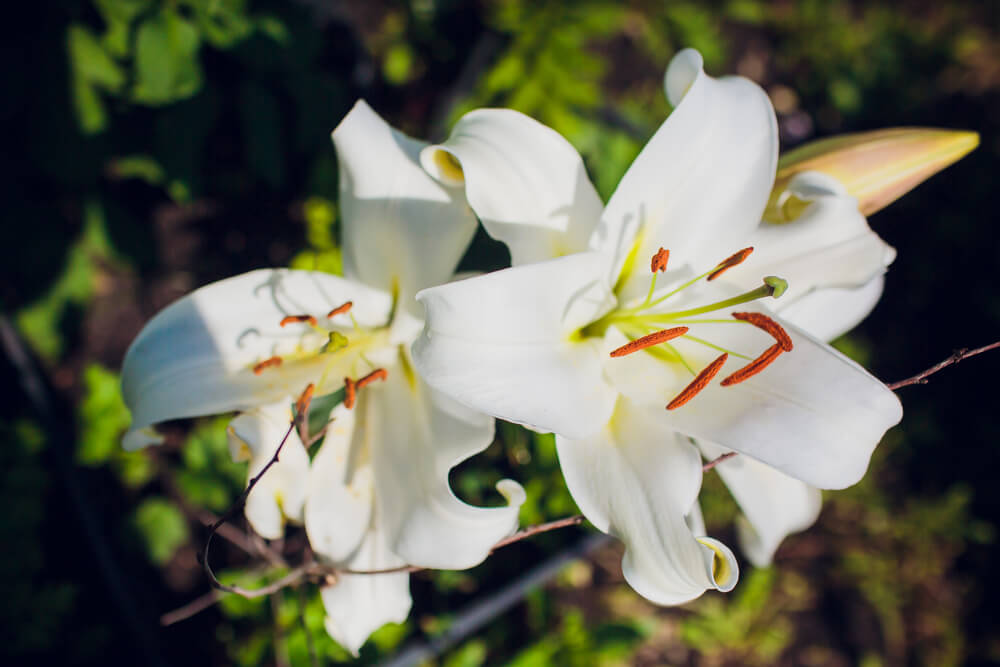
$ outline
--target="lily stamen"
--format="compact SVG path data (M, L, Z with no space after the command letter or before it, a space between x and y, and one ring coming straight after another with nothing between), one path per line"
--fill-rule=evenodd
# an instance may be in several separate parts
M303 415L306 415L315 390L315 384L309 383L296 402L295 407L296 418L301 419Z
M707 281L713 281L729 269L742 263L753 251L754 247L747 247L735 253L721 262L707 277Z
M252 370L255 375L259 375L266 369L270 367L275 367L281 365L283 361L281 357L277 356L273 356L254 365Z
M659 331L643 336L628 343L610 352L610 357L621 357L676 338L684 335L690 330L686 325L672 328Z
M344 377L345 389L345 397L343 403L346 409L352 409L356 401L356 384L350 377Z
M673 410L682 406L689 402L692 398L703 390L721 369L728 359L729 354L723 353L700 372L666 407L667 410Z
M651 272L654 273L666 271L670 253L670 251L661 247L653 256L651 259Z
M655 316L649 318L669 321L702 314L768 297L778 298L787 288L787 282L780 278L773 276L768 276L763 279L764 284L755 289L734 297L696 308L680 311L676 311Z
M380 368L371 372L357 381L356 384L358 390L369 384L377 380L385 380L387 377L387 370Z
M341 314L346 313L351 309L353 305L353 301L348 301L343 304L333 309L327 314L326 318L332 318L337 315Z
M774 344L766 350L758 357L745 366L739 369L721 381L721 386L729 386L737 384L759 373L779 357L785 350L780 342Z
M731 314L735 319L744 321L766 332L774 338L781 347L783 351L791 351L793 348L793 343L791 338L781 325L771 318L761 313L755 312L735 312Z
M377 380L385 380L388 374L386 369L378 368L356 381L348 377L344 378L345 388L345 393L344 406L348 409L352 409L356 402L357 391Z
M290 315L285 317L281 320L280 325L282 327L292 323L300 323L304 322L309 324L309 326L315 327L318 323L316 318L311 315Z

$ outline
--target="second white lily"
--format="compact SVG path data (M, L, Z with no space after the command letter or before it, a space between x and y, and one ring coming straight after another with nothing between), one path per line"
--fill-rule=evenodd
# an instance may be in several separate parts
M429 178L416 161L423 144L392 129L363 102L359 102L332 134L339 160L346 278L315 271L259 270L208 285L175 302L152 319L129 349L123 368L123 393L134 420L123 444L133 449L158 439L149 426L170 419L241 410L228 429L234 458L249 459L252 476L272 457L290 423L292 401L310 384L317 396L345 388L345 401L334 409L322 446L311 465L298 434L290 432L279 461L249 494L247 519L265 538L281 537L284 520L304 521L313 550L332 565L349 570L380 570L406 565L452 569L470 568L484 559L495 542L515 530L524 490L509 479L497 484L510 505L485 509L465 504L453 494L447 480L450 468L488 446L494 436L493 418L470 410L426 385L413 371L409 346L422 327L412 295L420 288L448 280L475 231L475 221L461 195ZM411 605L407 572L374 575L346 574L322 590L329 634L355 654L373 630L388 622L405 620Z

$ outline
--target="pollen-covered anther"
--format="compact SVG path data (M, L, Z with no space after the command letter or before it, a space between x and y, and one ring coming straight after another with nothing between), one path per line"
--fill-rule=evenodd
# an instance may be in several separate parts
M283 318L280 323L281 328L289 324L296 323L307 323L311 326L315 327L317 324L317 319L311 315L290 315Z
M295 409L296 419L302 419L307 412L315 391L315 384L309 383L295 403Z
M371 372L365 376L359 379L356 383L358 389L362 388L367 385L377 380L385 380L387 377L387 370L380 368Z
M723 353L700 372L689 385L676 396L666 407L667 410L674 410L684 405L705 388L718 373L721 369L728 359L728 353Z
M352 409L356 401L356 385L355 381L348 377L344 377L345 389L345 397L343 403L346 409Z
M666 271L670 253L670 251L661 247L653 256L651 259L651 272L654 273Z
M344 378L345 386L345 393L344 406L348 409L352 409L356 401L357 391L377 380L385 380L388 374L385 369L380 368L373 371L356 381L349 378Z
M735 253L719 263L718 267L707 277L707 281L713 281L729 269L742 263L753 251L753 247L747 247Z
M273 356L254 365L252 370L255 375L260 375L266 368L280 366L283 361L281 357Z
M780 345L783 351L792 351L793 347L793 343L791 338L781 325L768 316L758 312L735 312L731 314L735 319L744 321L766 332L774 338Z
M610 352L610 357L621 357L676 338L682 336L688 332L689 328L685 326L676 327L655 332L641 337L623 345Z
M737 384L761 372L781 355L785 351L781 343L775 343L760 355L745 366L739 369L721 381L721 386L729 386Z
M333 309L327 314L326 318L332 318L337 315L347 313L351 309L353 305L353 301L348 301L343 304Z

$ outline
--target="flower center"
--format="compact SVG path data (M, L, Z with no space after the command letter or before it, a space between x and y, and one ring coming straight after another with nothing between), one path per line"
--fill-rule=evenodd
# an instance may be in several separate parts
M285 364L316 365L317 382L309 384L306 391L310 400L315 391L322 393L332 390L335 385L326 381L330 376L343 377L344 405L349 409L355 405L358 390L377 380L384 380L387 376L387 370L379 367L365 353L389 346L388 329L367 330L362 328L350 313L354 302L348 301L328 311L323 322L311 314L287 315L279 323L280 327L304 325L301 339L293 352L273 356L254 363L251 367L253 374L260 375ZM373 370L356 381L346 375L356 373L358 361ZM335 322L335 318L343 319L342 315L350 318L350 337L333 326L345 327L347 321Z
M702 280L713 281L731 268L745 261L754 250L748 246L723 260L709 270L685 282L665 294L654 298L658 274L667 270L670 252L662 248L652 256L650 267L652 278L645 301L635 306L614 310L584 329L585 335L602 336L612 325L629 338L629 342L610 352L612 359L643 351L667 363L680 363L694 376L693 380L665 406L671 411L686 404L711 383L732 356L744 359L749 362L723 379L720 384L727 387L740 383L762 371L782 354L793 349L791 337L775 320L759 312L730 312L731 319L695 319L700 316L768 297L779 298L787 288L787 281L775 276L764 277L762 286L739 295L700 306L669 311L665 305L673 297L693 287ZM776 342L755 358L730 350L689 333L693 324L726 323L747 324L768 333ZM722 353L698 372L671 341L682 338Z

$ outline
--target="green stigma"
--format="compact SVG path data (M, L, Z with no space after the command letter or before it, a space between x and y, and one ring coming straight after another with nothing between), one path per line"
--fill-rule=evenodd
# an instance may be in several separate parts
M770 296L776 299L782 296L789 286L786 280L776 276L768 276L763 279L765 285L772 289Z

